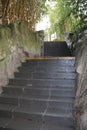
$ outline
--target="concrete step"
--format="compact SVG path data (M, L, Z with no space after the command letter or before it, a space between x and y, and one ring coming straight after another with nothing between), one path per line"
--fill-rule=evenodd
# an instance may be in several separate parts
M67 97L55 96L51 96L50 99L50 101L56 101L63 102L61 101L70 102L74 102L75 98L73 97ZM30 99L35 100L45 101L43 100L48 101L49 97L49 96L44 95L46 96L42 95L38 96L39 95L35 96L37 95L33 96L32 96L25 94L27 95L23 95L23 98L28 99L26 98Z
M0 130L13 130L15 129L6 128L0 127Z
M25 90L24 88L24 94L27 95L25 94L32 96L32 97L35 96L40 96L38 97L43 96L49 96L49 94L52 98L54 96L58 97L56 96L63 97L75 97L75 92L70 91L66 90L50 90L52 89L47 90L35 89L30 89L26 88Z
M34 73L33 76L34 79L75 79L76 78L76 74L74 73Z
M15 109L19 107L21 109L23 108L24 110L27 109L29 113L30 115L30 113L34 114L36 111L36 114L39 114L39 112L41 112L40 114L43 113L47 108L52 114L52 112L56 113L55 112L57 113L60 112L58 113L62 112L60 113L65 112L66 114L66 110L68 112L72 112L73 110L73 100L71 100L68 98L61 98L57 97L57 99L55 96L55 99L51 97L46 97L45 95L45 98L40 96L40 97L37 98L35 95L35 97L31 96L31 98L29 94L27 96L26 93L24 97L24 95L22 96L16 95L2 94L0 97L0 113L1 117L9 117L9 118L13 117Z
M69 108L65 109L61 107L59 108L54 108L56 107L52 108L51 108L43 104L38 104L40 105L36 104L38 105L32 104L28 106L28 105L23 106L23 105L16 109L15 108L13 115L14 113L14 116L20 117L22 115L23 117L23 114L25 119L26 117L26 112L28 117L28 113L30 115L31 114L37 116L35 115L39 116L37 115L41 116L42 119L42 117L44 114L44 112L46 116L47 115L50 114L50 116L55 116L56 114L56 116L61 114L65 115L66 114L70 114L71 116L72 112L72 109L67 109ZM45 110L47 112L45 113ZM18 114L19 112L19 116L18 115ZM20 114L21 112L21 115Z
M21 65L26 66L36 66L47 65L51 66L49 65L54 66L74 66L75 64L75 57L58 57L56 58L49 59L51 58L44 59L46 58L38 59L34 60L36 59L29 60L25 60L27 61Z
M21 99L20 97L20 103L19 103L21 107L28 106L29 106L32 111L34 111L31 109L34 109L39 108L40 110L40 108L43 109L44 112L45 108L47 108L48 105L48 108L56 110L55 109L69 110L73 110L73 102L72 102L65 100L61 99L59 102L59 100L53 101L49 98L50 99L45 100L47 99L41 100L35 99L31 99L22 97Z
M6 87L2 87L2 89L7 88L11 88L9 87L14 88L24 88L37 89L50 89L48 88L55 90L61 89L66 90L64 89L72 90L72 92L75 88L74 87L62 86L51 86L47 85L49 86L44 86L44 84L41 86L36 85L34 86L30 85L26 86L24 85L25 86L21 85L15 85L17 86L13 85L9 85L9 83Z
M75 65L75 58L74 57L71 59L65 59L67 58L61 59L55 59L57 60L53 59L41 60L28 60L24 63L22 63L22 66L25 67L30 67L28 68L34 67L38 67L46 65L47 67L49 64L49 68L51 66L56 66L54 67L59 66L65 67L64 66L74 67Z
M12 112L19 106L15 105L9 104L0 103L0 119L1 117L6 118L12 118Z
M40 120L40 122L33 120L24 119L18 118L14 118L11 120L10 121L7 126L6 123L8 122L9 118L3 118L5 119L1 118L0 119L0 120L1 124L0 124L1 126L3 126L3 125L1 125L2 124L4 124L4 127L5 128L1 127L3 128L0 128L0 130L42 130L40 129L47 130L75 130L74 127L65 126L59 125L57 124L55 125L48 123L43 122L45 121L41 122Z
M54 125L47 124L43 126L43 130L75 130L75 127L67 127L55 125Z
M38 102L42 101L40 102L48 102L48 100L51 102L60 102L58 103L62 102L60 103L64 102L63 103L65 102L66 106L68 102L68 104L73 104L74 97L67 97L63 96L65 97L61 96L49 96L51 97L44 95L46 96L42 95L38 95L40 96L36 95L34 96L27 94L21 95L19 96L18 94L12 95L14 94L2 94L0 97L0 103L3 104L1 103L5 104L14 105L18 106L21 102L21 100L27 102L27 101L31 101L36 102L37 101Z
M3 104L1 103L5 104L14 105L18 105L19 101L19 99L18 95L12 95L14 94L11 95L7 94L3 94L1 95L0 96L0 104Z
M42 79L38 80L40 79L35 80L31 80L21 79L23 80L17 79L12 79L9 81L9 85L18 85L23 86L21 85L26 86L36 86L34 85L39 86L44 86L42 85L47 86L57 86L70 87L75 87L75 80L74 80L68 79L70 80L66 79L62 79L64 80L60 79L55 80L53 79Z
M3 104L16 105L16 106L20 105L21 101L23 101L28 102L26 101L31 102L29 101L37 102L35 101L40 102L40 101L43 102L48 102L48 100L51 102L60 102L58 103L62 102L60 103L64 102L63 103L65 102L66 106L68 104L73 104L74 100L74 97L69 96L71 97L67 97L63 96L65 97L61 96L49 96L51 97L44 95L33 95L33 96L28 94L18 95L20 94L15 94L11 93L13 94L2 94L0 97L0 101L1 105L3 102Z
M36 96L44 96L42 95L47 96L49 96L49 93L51 97L55 96L58 97L56 96L65 97L73 97L71 98L75 97L75 90L73 89L68 89L64 88L66 89L59 88L61 89L49 88L36 88L22 87L4 87L3 89L3 93L6 94L13 95L11 94L16 95L20 95L20 96L24 94L26 95L30 95L30 98L32 96L36 97L34 96L38 97Z
M73 126L74 124L73 118L71 112L69 114L69 111L64 112L61 110L56 111L58 112L53 112L53 113L49 111L45 112L47 113L41 111L32 113L32 112L28 110L27 111L28 107L23 107L25 108L20 107L22 108L17 108L19 109L15 110L14 115L15 118L21 118L33 121L33 120L38 122L42 122L43 120L46 124L49 123L55 125L59 124L57 125L67 126Z
M54 72L56 73L52 72L54 73L50 72L52 73L39 72L35 72L33 73L15 73L15 78L24 79L75 79L76 78L76 74L74 73L63 73L65 72L61 73Z
M54 67L45 67L45 64L42 68L41 66L36 68L23 67L19 68L19 72L24 74L24 73L28 74L26 73L39 73L37 72L41 73L43 72L44 73L75 73L75 67L56 67L58 66Z
M12 103L11 103L13 99L11 96L10 99L9 98L5 96L5 98L3 96L4 99L6 99L4 98L8 99L5 101L5 100L3 101L3 98L2 101L4 102L1 102L0 103L0 117L6 117L10 118L14 116L16 112L17 114L18 110L19 112L22 111L23 116L26 111L28 115L29 114L38 114L36 115L40 114L42 117L45 111L48 113L55 114L64 113L69 112L67 113L72 113L73 109L73 103L71 102L66 102L62 101L62 102L57 101L53 101L49 100L51 99L42 101L38 100L34 100L26 99L22 97L19 98L18 103L19 104L14 104L14 102L12 106ZM9 100L9 102L7 101Z
M12 87L14 86L10 87L4 87L2 88L4 96L5 94L12 95L12 94L15 95L19 95L19 96L23 95L25 87L20 87L22 86L18 87Z
M22 66L18 68L18 71L22 73L29 73L37 71L36 70L36 68L34 67L26 67Z
M23 89L27 88L32 89L36 89L49 90L47 89L56 90L69 90L73 92L76 92L75 89L76 91L75 87L61 86L44 86L44 83L42 86L34 85L32 87L32 84L30 84L26 86L24 85L25 86L21 85L15 85L17 86L13 85L7 85L6 87L2 87L3 91L5 89L6 91L6 88L11 89L9 88L17 89L15 88ZM19 91L20 91L20 90L19 89Z
M7 125L12 121L12 118L6 117L2 118L4 117L0 117L0 130L13 130L11 129L6 129Z
M71 56L71 53L66 43L67 42L60 42L54 41L56 42L52 41L54 42L44 42L44 56L55 56L53 57L58 56Z

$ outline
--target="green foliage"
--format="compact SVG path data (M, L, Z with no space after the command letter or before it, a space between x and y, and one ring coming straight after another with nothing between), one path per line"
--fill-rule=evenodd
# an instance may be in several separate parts
M61 34L64 32L66 32L71 31L77 34L78 33L82 31L87 28L87 0L55 0L56 2L56 4L54 8L53 9L49 9L50 14L51 28L51 32L54 31L52 32L56 32L59 39L61 38Z

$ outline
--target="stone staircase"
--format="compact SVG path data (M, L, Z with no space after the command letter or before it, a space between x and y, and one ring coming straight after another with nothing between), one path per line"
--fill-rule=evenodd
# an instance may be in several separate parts
M3 88L3 92L0 96L0 130L75 130L75 124L73 116L74 108L75 88L75 80L76 76L74 64L75 62L75 58L73 57L61 57L57 58L49 58L35 59L25 60L27 61L21 65L23 66L19 68L19 72L15 72L15 77L14 79L10 79L9 84L5 87Z
M53 56L51 57L60 56L71 56L71 52L67 45L65 41L52 41L48 42L44 42L44 56Z

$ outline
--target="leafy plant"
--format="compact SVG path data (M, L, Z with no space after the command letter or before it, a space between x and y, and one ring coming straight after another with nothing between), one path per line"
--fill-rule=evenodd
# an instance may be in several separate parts
M50 15L51 27L51 31L54 30L52 31L57 33L58 40L59 39L61 39L61 36L63 32L67 32L71 31L75 33L76 34L86 29L87 27L87 0L53 0L56 1L56 5L55 5L54 9L50 9L52 8L48 9L50 10Z

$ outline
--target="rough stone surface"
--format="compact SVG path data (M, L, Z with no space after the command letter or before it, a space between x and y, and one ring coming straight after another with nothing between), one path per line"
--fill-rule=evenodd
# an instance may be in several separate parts
M17 68L22 65L20 64L25 60L23 60L25 56L22 51L23 50L18 49L20 50L17 52L15 52L8 57L9 58L4 61L0 62L1 67L0 68L0 94L2 92L1 87L6 86L8 84L8 80L12 78L14 78L14 72L18 71Z
M77 81L77 90L76 94L75 107L75 115L77 122L77 130L87 130L87 30L83 32L84 33L79 34L78 40L76 44L75 45L76 51L75 49L76 61L76 70L78 74Z
M15 23L8 26L1 26L0 31L0 93L2 92L1 87L6 86L8 83L8 79L14 78L14 72L18 71L17 69L20 65L21 67L21 63L24 62L25 57L37 57L41 56L41 54L43 50L42 45L43 47L43 37L44 33L42 30L42 34L41 32L35 32L30 31L27 27L27 24L25 22L18 24L19 23ZM41 33L41 36L40 34Z

